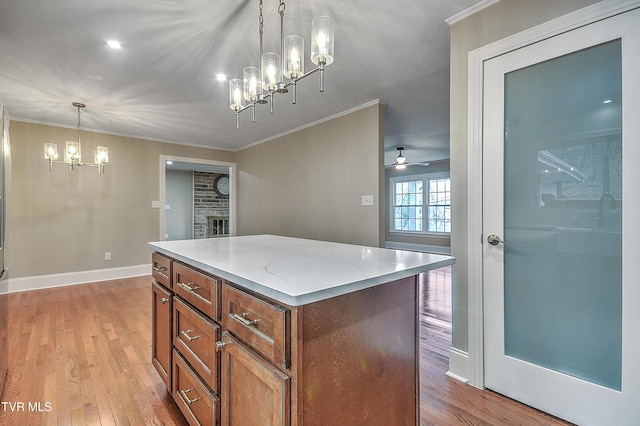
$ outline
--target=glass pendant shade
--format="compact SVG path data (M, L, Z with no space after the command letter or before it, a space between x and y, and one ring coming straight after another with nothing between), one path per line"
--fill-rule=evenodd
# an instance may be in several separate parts
M329 65L334 61L334 40L335 22L330 16L318 16L313 19L312 24L311 49L311 60L314 64L318 65L322 63Z
M70 163L79 163L80 159L79 142L73 141L67 141L65 147L65 162Z
M239 79L231 79L229 83L229 97L230 107L232 110L239 111L243 106L243 80Z
M302 37L295 35L290 35L284 38L284 68L283 73L286 78L291 79L296 79L304 74L304 40Z
M260 68L250 66L243 69L243 83L244 99L250 102L254 102L257 100L258 94L262 94L262 83L260 73Z
M58 157L57 144L53 143L44 143L44 155L45 159L50 160L56 160Z
M269 92L273 92L277 90L277 85L280 78L281 73L280 66L281 61L280 59L280 55L272 52L264 53L262 57L263 88Z
M109 160L108 147L102 146L97 146L95 153L94 159L96 163L101 164L109 163L108 162Z

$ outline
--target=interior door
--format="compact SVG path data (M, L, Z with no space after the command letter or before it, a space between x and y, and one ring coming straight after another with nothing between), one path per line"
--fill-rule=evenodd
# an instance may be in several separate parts
M483 137L483 266L485 387L580 425L637 424L640 418L640 308L639 226L640 210L640 83L640 9L635 10L581 27L484 62Z

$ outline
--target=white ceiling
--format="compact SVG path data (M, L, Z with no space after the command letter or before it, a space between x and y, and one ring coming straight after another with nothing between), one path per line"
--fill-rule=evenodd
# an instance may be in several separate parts
M403 145L410 161L433 161L449 157L449 28L444 20L474 5L479 0L405 0L398 2L379 0L300 0L286 3L285 32L304 36L307 71L314 67L308 57L312 17L329 14L336 20L335 62L326 69L325 93L318 93L319 79L315 74L298 83L298 105L291 105L289 94L275 97L275 114L269 117L268 106L258 107L256 124L252 124L250 111L241 114L240 130L236 130L234 112L228 107L228 83L215 80L218 72L241 78L243 66L258 65L258 0L162 0L146 1L116 0L4 0L0 2L0 97L7 107L12 119L74 127L78 117L72 101L88 104L82 115L82 129L163 141L235 150L380 99L385 105L385 140L386 162L394 162L396 146ZM280 22L277 0L264 0L265 51L279 50ZM122 48L114 51L105 44L110 38L120 41Z

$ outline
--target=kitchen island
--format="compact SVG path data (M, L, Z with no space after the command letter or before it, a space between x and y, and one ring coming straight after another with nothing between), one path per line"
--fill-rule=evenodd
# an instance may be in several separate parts
M414 425L419 423L417 274L454 263L454 258L447 256L266 235L149 243L155 251L153 256L154 296L153 361L176 402L191 424L325 425L329 424Z

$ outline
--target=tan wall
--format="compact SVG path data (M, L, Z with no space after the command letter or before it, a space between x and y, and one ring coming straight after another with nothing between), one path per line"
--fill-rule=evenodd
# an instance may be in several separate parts
M237 152L236 161L239 172L238 195L238 235L266 233L339 242L379 246L383 237L381 209L383 182L382 162L383 134L381 130L383 118L383 106L376 104L303 130ZM374 207L362 207L362 195L374 195Z
M12 152L12 183L8 217L10 230L8 258L12 278L137 265L148 263L151 255L146 242L159 240L159 210L151 207L152 200L159 200L159 155L168 155L224 161L234 161L234 152L191 147L83 131L83 160L92 162L95 145L109 146L110 161L103 176L99 177L95 168L82 167L69 175L63 165L54 165L54 171L49 173L47 161L43 157L43 141L57 142L60 155L64 147L64 141L76 139L76 130L12 121L10 129ZM112 261L104 261L104 254L111 251Z
M468 52L534 26L597 2L596 0L508 0L499 2L453 25L451 29L451 73L450 83L451 91L450 116L452 203L452 236L451 241L452 255L456 257L456 263L453 269L453 346L463 351L468 351L467 300L468 283L467 274L467 144L467 106Z

